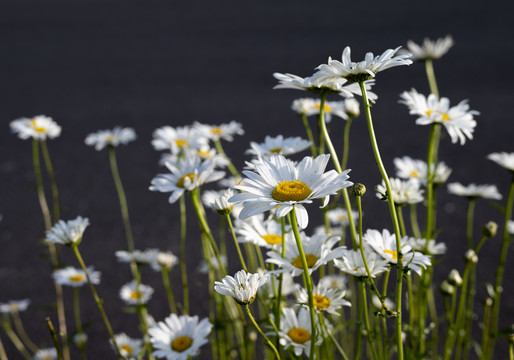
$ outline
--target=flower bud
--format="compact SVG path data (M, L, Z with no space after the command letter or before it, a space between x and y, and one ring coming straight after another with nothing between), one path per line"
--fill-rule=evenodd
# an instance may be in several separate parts
M497 223L493 222L494 221L489 221L482 229L482 235L488 238L494 237L496 235L498 226Z
M442 282L440 286L440 290L443 295L444 296L448 296L454 294L455 290L455 287L452 285L446 280Z
M355 183L350 189L351 196L360 197L364 195L366 191L366 186L360 183Z
M458 270L454 269L452 269L449 274L448 277L447 281L452 285L457 286L461 286L463 281L462 278L459 273Z
M465 260L466 262L469 261L476 264L478 261L478 257L475 252L474 250L470 249L465 253Z

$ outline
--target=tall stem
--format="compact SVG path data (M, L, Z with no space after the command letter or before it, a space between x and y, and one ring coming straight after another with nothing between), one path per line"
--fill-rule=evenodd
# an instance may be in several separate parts
M233 176L238 179L240 178L240 175L238 171L232 163L224 151L220 140L219 139L215 141L214 142L215 146L218 153L224 157L228 162L227 167Z
M43 157L47 171L49 177L52 195L53 209L54 221L57 222L60 218L60 210L58 189L57 184L55 179L55 175L50 157L47 145L45 140L41 140L40 144L42 149Z
M38 348L31 340L27 334L24 328L20 315L18 311L16 311L12 313L14 324L14 325L21 339L24 343L30 350L31 351L35 353L38 349Z
M248 270L246 264L242 255L240 247L236 237L232 223L230 216L230 214L226 214L225 216L231 232L234 242L238 255L240 262L244 271L248 273Z
M346 121L343 138L343 150L341 164L341 168L346 170L347 166L348 160L349 155L350 129L352 123L353 117L349 116L348 120Z
M273 351L276 357L276 359L280 360L280 356L278 350L260 328L252 315L248 305L247 303L245 306L246 313L247 313L249 318L256 329L259 333L264 339L268 345Z
M379 359L378 354L375 347L374 338L372 334L372 330L370 324L368 310L368 306L366 293L364 280L360 278L359 285L360 295L362 299L364 316L364 322L367 334L369 344L374 359Z
M180 260L181 278L183 294L182 306L183 304L182 313L185 314L189 314L189 288L187 276L186 255L186 231L187 221L186 210L185 197L181 196L179 202L180 200L180 217L181 221L180 238L180 252L179 256Z
M470 198L468 203L467 220L467 225L466 236L468 245L468 249L472 249L473 247L473 226L474 212L476 201L476 199L472 198Z
M23 343L15 333L12 329L9 318L6 315L5 317L2 321L2 326L5 332L20 354L27 360L31 360L32 358L26 347L25 347Z
M310 147L313 158L317 156L317 152L315 143L311 128L308 121L306 114L302 114L301 116L303 124L305 128L307 135L308 139L310 142Z

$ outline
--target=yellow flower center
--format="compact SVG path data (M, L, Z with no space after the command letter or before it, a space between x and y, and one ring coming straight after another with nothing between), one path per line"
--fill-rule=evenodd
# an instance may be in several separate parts
M188 178L192 184L193 180L194 182L194 173L190 173L181 177L178 181L176 185L176 186L180 188L184 188L185 186L185 179ZM197 177L198 179L198 174Z
M410 172L410 176L415 178L419 178L420 176L420 174L416 171L414 170Z
M430 116L432 114L432 110L427 110L426 112L427 116Z
M272 234L267 234L262 236L266 243L270 245L274 245L281 244L282 242L282 238L280 235Z
M171 346L172 350L173 350L177 352L183 352L192 346L193 340L189 337L185 336L182 336L178 337L172 341Z
M310 188L303 182L299 180L292 181L283 181L279 183L273 191L272 194L273 199L284 202L291 201L301 201L306 199L312 192Z
M302 328L292 328L287 334L291 339L294 342L299 344L303 344L308 341L311 340L311 335L306 329Z
M318 259L315 255L309 254L307 254L305 255L308 268L310 268L314 266ZM291 263L294 267L301 269L303 269L302 261L300 256L296 257Z
M332 111L331 107L325 104L323 108L324 112L330 112ZM321 108L320 104L315 104L314 107L315 108L319 110Z
M448 114L444 113L442 115L442 119L443 121L447 121L451 119L450 118Z
M279 148L274 148L269 150L269 152L273 153L274 154L280 154L280 153L282 150L282 148L278 147Z
M109 135L105 138L105 142L113 142L111 141L115 140L115 136L111 135Z
M186 145L187 145L187 141L180 139L176 139L178 140L175 140L176 145L180 148Z
M85 278L84 275L78 274L77 275L73 275L69 277L69 280L73 282L82 282L84 279Z
M396 251L392 250L384 250L384 253L391 254L393 256L393 260L397 260L398 259L398 255Z
M36 132L39 133L46 133L47 131L47 129L43 127L41 127L37 125L37 122L34 118L32 121L31 119L31 124Z
M198 150L198 154L203 157L210 157L210 152L207 150Z
M341 215L340 214L337 218L338 221L342 222L348 220L348 216L345 214Z
M133 353L133 350L131 346L127 344L125 344L121 346L122 354L123 352L128 355L129 355Z
M210 129L211 133L218 135L222 133L222 132L221 128L217 127L212 128Z
M136 300L141 299L142 297L142 293L139 291L132 291L130 295L130 298Z
M322 295L314 295L313 298L313 302L315 307L320 310L328 308L330 305L330 300L326 297Z

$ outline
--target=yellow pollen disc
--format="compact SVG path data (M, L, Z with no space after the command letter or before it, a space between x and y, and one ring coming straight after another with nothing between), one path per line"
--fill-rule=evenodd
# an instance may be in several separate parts
M330 306L330 302L328 298L322 295L315 295L313 296L313 300L314 306L318 309L325 309L329 307Z
M178 337L172 341L171 346L172 350L173 350L177 352L183 352L192 346L193 340L189 337L185 336L182 336Z
M331 107L325 104L323 109L325 113L326 112L330 112L332 111ZM317 104L313 106L315 107L313 108L320 109L320 104Z
M393 260L397 260L398 256L397 252L392 250L384 250L384 253L391 254L393 256Z
M267 234L262 236L262 238L270 245L274 245L281 244L282 242L282 238L280 235L272 234Z
M270 152L274 154L280 154L282 150L283 149L279 147L279 148L270 149L269 152Z
M311 340L311 335L306 329L302 328L292 328L287 334L291 339L294 342L299 344L303 344L308 341Z
M206 157L210 156L210 152L207 150L198 150L198 154L201 156Z
M222 131L221 128L217 127L212 128L210 129L211 133L218 135L221 134Z
M175 142L178 147L180 148L186 145L187 145L187 141L181 139L177 139Z
M314 266L318 259L315 255L309 254L307 254L305 255L308 268L310 268ZM300 256L299 256L295 258L291 263L294 267L301 269L303 269L302 261Z
M188 178L191 182L191 184L194 180L194 175L192 172L181 177L178 181L176 185L177 187L184 188L184 183L186 178Z
M48 130L46 128L40 127L37 124L37 122L34 118L32 121L31 119L31 124L36 132L39 133L44 133Z
M358 272L359 268L358 270L358 267L356 267L352 270L355 272Z
M84 279L85 278L84 275L77 274L77 275L70 276L69 279L70 281L75 282L82 282Z
M303 182L299 180L293 181L283 181L279 183L273 191L272 194L273 199L284 202L289 201L301 201L306 199L312 192L310 188Z
M430 116L432 112L432 110L427 110L426 113L429 117Z
M121 346L121 350L127 354L132 354L133 350L132 347L127 344L125 344Z
M449 115L445 113L442 114L442 119L443 121L447 121L450 120Z
M115 138L114 136L110 135L106 137L105 140L106 142L110 142L114 140Z
M139 291L132 291L130 295L130 298L133 299L141 299L142 297L142 293Z
M416 170L415 172L414 170L410 172L410 176L415 178L419 178L420 176L420 175Z
M337 218L338 221L342 222L348 220L348 219L347 215L339 215Z

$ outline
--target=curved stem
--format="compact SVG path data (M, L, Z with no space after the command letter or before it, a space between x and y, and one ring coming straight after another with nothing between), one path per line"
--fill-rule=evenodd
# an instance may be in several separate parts
M256 329L259 333L264 339L268 345L273 351L276 357L276 359L280 360L280 356L278 351L271 341L269 339L260 328L252 315L248 305L247 303L245 306L246 313L247 313L249 318Z
M307 117L305 114L301 114L302 121L306 131L308 139L310 142L310 147L313 158L317 156L317 152L315 143L311 128L308 121Z
M30 354L26 348L23 343L18 337L12 329L10 323L9 318L5 317L2 322L2 326L5 332L20 354L27 360L31 360L32 358Z
M242 254L241 251L237 238L235 234L232 222L230 216L230 214L226 214L225 216L231 232L234 242L238 255L240 262L244 271L248 273L248 270Z
M47 327L50 333L54 346L55 350L56 348L57 358L58 360L62 360L63 358L59 344L58 338L51 320L48 316L45 320L47 324Z
M189 314L189 288L187 276L186 255L186 219L187 221L186 210L185 197L183 196L179 198L180 204L180 217L181 221L180 242L180 252L179 256L180 260L181 278L183 294L182 306L182 314Z
M24 328L20 315L18 311L16 311L12 313L14 324L14 325L18 333L20 338L30 351L35 353L35 352L39 350L39 349L31 340L27 334Z
M49 177L52 195L54 221L57 222L60 218L60 210L58 189L57 184L55 179L55 175L50 157L47 145L45 140L41 140L40 144L42 149L43 157L47 171Z

